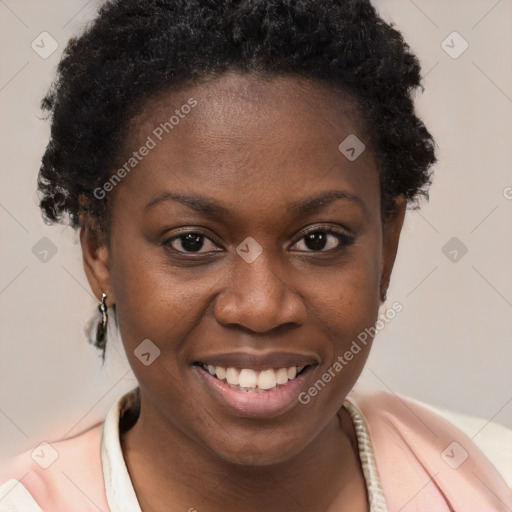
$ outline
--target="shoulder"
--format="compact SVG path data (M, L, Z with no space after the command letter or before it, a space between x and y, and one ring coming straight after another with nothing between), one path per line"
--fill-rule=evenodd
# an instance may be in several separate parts
M98 507L107 509L101 461L101 443L103 422L99 422L75 436L61 440L41 443L35 448L16 455L0 468L0 512L14 512L18 511L37 512L42 509L66 509L72 504L74 510L80 511L97 510Z
M483 418L465 414L436 406L414 399L413 401L421 406L430 410L442 417L463 432L485 455L506 481L508 486L512 488L512 430L502 425Z
M375 456L375 460L387 501L394 504L399 508L409 503L403 510L424 510L427 504L437 510L508 510L512 505L512 493L503 477L476 442L476 438L482 436L483 431L470 432L471 426L466 415L448 414L410 398L383 391L370 391L354 390L346 397L360 412L365 421ZM499 431L500 439L494 441L501 445L502 451L510 440L510 434L507 428L481 421L480 429L486 424L487 437ZM489 444L479 441L482 446ZM395 485L397 481L401 482L400 486ZM461 422L465 426L459 429ZM417 495L412 491L418 489Z

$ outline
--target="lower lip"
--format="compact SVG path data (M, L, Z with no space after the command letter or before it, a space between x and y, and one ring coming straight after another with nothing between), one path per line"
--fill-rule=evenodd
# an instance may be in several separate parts
M226 383L213 376L202 367L198 365L193 365L201 380L207 387L208 391L220 402L229 408L231 412L244 417L273 417L288 411L293 405L299 403L298 397L309 373L314 370L314 366L309 366L297 377L276 390L259 393L257 392L246 392L237 390L232 388Z

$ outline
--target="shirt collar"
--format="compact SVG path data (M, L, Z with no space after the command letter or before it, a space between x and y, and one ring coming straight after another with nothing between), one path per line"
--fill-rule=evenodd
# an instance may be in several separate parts
M121 447L119 427L121 418L126 411L134 407L139 398L139 388L137 387L119 397L109 410L105 419L103 427L101 446L101 456L107 501L111 512L142 512L133 487L126 465Z
M103 425L101 448L101 456L107 501L111 512L142 512L127 469L120 442L120 427L127 417L137 414L140 406L140 389L137 387L119 396L108 412ZM373 450L367 427L363 417L358 409L352 401L346 400L344 404L350 415L354 424L358 441L358 446L368 493L370 505L370 512L388 512L374 457Z

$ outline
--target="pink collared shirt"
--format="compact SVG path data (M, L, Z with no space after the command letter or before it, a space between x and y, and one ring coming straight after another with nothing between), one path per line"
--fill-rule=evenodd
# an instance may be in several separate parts
M345 405L354 422L367 489L371 512L441 512L450 511L477 512L512 511L512 492L500 474L470 438L439 415L409 399L385 392L364 393L353 390L347 398ZM51 443L34 451L27 451L15 457L6 467L0 469L0 512L142 512L140 507L124 459L120 443L119 420L123 413L135 405L138 397L135 389L119 397L109 411L104 421L71 438Z

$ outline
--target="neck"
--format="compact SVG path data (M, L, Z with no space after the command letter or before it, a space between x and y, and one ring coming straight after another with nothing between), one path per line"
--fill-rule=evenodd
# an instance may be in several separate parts
M343 509L367 511L366 491L357 449L357 442L352 422L346 410L341 408L314 440L294 458L278 464L263 466L234 464L222 459L169 422L158 417L151 407L143 407L148 401L142 397L140 415L135 425L121 436L121 445L132 483L142 509L146 512L195 510L213 512L233 512L242 509L246 512L269 510L276 512L288 512L292 510L303 510L323 512L329 511L333 505L343 505Z

